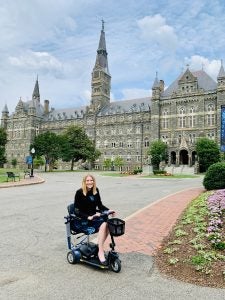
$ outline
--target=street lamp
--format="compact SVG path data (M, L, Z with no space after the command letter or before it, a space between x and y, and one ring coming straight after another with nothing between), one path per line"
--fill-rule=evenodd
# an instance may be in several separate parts
M32 148L31 151L32 160L31 171L30 177L34 177L33 172L34 166L33 162L34 158L35 150L36 149Z

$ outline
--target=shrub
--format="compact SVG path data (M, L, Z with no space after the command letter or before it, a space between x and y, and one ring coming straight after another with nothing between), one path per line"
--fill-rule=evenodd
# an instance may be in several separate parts
M164 170L153 170L153 174L156 175L166 175L166 171Z
M204 178L203 183L204 187L208 190L218 189L222 189L225 188L225 163L223 162L219 162L210 166L207 171Z

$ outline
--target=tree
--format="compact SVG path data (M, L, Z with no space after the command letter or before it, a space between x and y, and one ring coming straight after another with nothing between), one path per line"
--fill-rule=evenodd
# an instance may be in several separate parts
M111 169L112 163L110 158L108 158L104 160L103 164L104 168L108 169L109 171Z
M153 168L153 170L159 170L159 165L162 160L166 160L167 156L167 145L163 142L161 140L157 140L152 142L148 151L148 155L151 155L151 161Z
M5 154L5 146L7 142L7 136L6 132L4 128L0 128L0 167L3 167L4 163L6 163L7 162Z
M34 161L34 166L35 168L39 168L41 166L45 165L45 159L42 159L44 158L39 156L35 158Z
M14 157L11 161L11 163L14 169L15 167L16 169L17 163L17 159L15 158Z
M196 152L198 157L199 167L200 172L206 172L210 165L211 165L220 161L220 152L218 144L214 141L207 138L199 138L196 144Z
M47 169L47 164L49 164L49 169L52 170L55 162L57 160L60 158L61 150L61 137L52 132L46 131L48 132L46 132L35 137L34 143L32 144L30 148L34 148L35 150L35 156L44 156L45 158L45 172Z
M119 156L116 156L114 160L114 165L119 168L120 166L121 168L124 164L123 158Z
M84 130L81 127L73 125L66 129L65 133L61 135L61 156L64 161L71 161L71 169L72 171L74 167L74 163L80 160L87 161L87 160L91 162L92 163L101 155L100 151L96 149L93 143L88 137Z

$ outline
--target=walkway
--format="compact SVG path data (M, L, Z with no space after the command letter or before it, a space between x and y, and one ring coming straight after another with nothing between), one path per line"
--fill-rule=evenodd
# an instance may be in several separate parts
M155 252L160 246L163 239L167 236L181 214L190 202L203 192L204 188L191 188L165 197L136 212L125 219L126 223L125 235L115 238L117 251L121 253L137 252L153 256ZM43 183L44 179L35 175L35 177L31 178L21 179L20 181L12 182L12 181L0 184L0 188L14 187L35 184Z
M0 184L0 188L19 187L17 186L20 186L29 185L43 183L45 181L44 179L40 177L35 175L34 177L22 179L15 181L15 182L11 180L7 182L2 183Z
M133 252L137 252L149 255L154 255L154 253L160 246L163 239L167 236L181 214L190 202L203 192L204 188L193 188L191 189L185 190L163 198L152 204L142 209L130 216L126 220L126 228L125 233L123 236L116 238L117 250L122 253Z

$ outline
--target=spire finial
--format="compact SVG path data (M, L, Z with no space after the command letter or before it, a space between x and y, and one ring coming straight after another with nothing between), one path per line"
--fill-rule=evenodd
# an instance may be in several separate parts
M156 71L156 78L158 78L158 71Z
M102 31L104 31L104 24L105 22L102 18L101 22L102 20Z
M223 59L221 59L221 66L223 66Z

